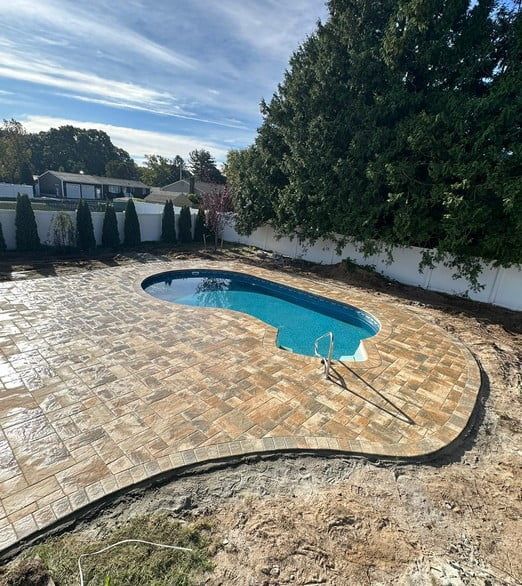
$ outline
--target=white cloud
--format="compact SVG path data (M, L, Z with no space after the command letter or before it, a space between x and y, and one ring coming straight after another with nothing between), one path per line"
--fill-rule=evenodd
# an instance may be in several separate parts
M282 2L278 0L266 0L262 3L258 0L229 0L225 2L213 3L208 4L206 0L192 0L212 10L222 18L228 21L231 34L240 38L246 44L251 46L260 52L261 57L269 56L287 58L313 29L315 22L310 15L316 15L315 20L320 16L326 16L325 8L318 12L318 0L293 0L289 2Z
M97 41L104 47L110 47L143 56L150 60L161 61L182 69L193 69L197 67L196 61L157 43L140 34L131 28L124 26L120 20L111 17L108 7L101 6L97 16L93 1L83 3L54 0L7 0L0 3L0 14L5 18L11 17L15 23L22 23L32 21L38 23L41 28L47 31L60 30L71 36L77 37L80 42L91 41Z
M171 158L177 154L185 158L191 150L204 148L210 151L219 162L224 161L228 149L222 145L209 141L205 141L189 135L173 134L126 127L103 123L65 119L47 116L30 116L22 120L25 127L29 132L36 132L45 131L52 127L56 128L63 125L69 125L87 129L91 128L104 131L108 134L115 145L126 150L140 163L143 159L145 154L157 154Z
M206 0L128 0L122 3L111 0L91 0L84 2L69 0L0 0L0 84L16 93L18 108L2 107L5 117L35 114L112 122L115 109L127 111L116 115L123 125L142 127L155 118L165 125L169 116L188 120L180 123L182 132L200 134L203 122L207 139L223 145L225 139L242 136L238 144L248 144L260 121L258 104L261 97L269 98L275 88L290 53L312 28L317 17L324 13L324 0L223 0L217 3Z
M101 77L91 73L86 73L61 67L55 63L43 62L13 53L2 51L0 55L0 76L78 92L89 95L103 96L118 103L125 104L147 105L150 109L172 107L177 107L172 104L174 98L167 93L141 87L129 82L121 82Z
M65 68L55 63L44 62L19 55L13 52L0 51L0 77L4 77L48 86L79 93L61 93L57 94L82 101L94 103L122 109L140 110L169 116L173 116L226 127L237 128L244 128L239 121L234 122L204 118L186 110L177 104L174 96L167 92L153 90L128 82L122 82L101 77L91 73L86 73Z
M182 109L180 108L178 113L173 112L172 110L152 109L143 106L125 103L120 103L115 100L91 98L84 96L69 94L57 94L81 101L99 104L117 108L146 111L180 118L193 121L206 123L227 128L233 128L243 130L247 129L241 121L227 118L226 121L221 121L203 118L199 117L195 114L190 113L182 114Z

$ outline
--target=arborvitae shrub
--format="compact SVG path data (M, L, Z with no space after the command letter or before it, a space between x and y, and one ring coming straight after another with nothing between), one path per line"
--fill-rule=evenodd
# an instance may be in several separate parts
M179 229L179 239L181 243L188 243L192 241L191 224L191 214L189 206L183 206L180 212L178 227Z
M0 253L6 251L6 244L5 239L3 233L2 225L0 222Z
M126 205L124 223L124 244L127 246L138 246L141 242L141 238L139 222L134 202L132 198L129 198Z
M102 246L108 248L117 249L120 244L120 240L116 213L114 207L111 203L108 203L105 210L102 229Z
M206 219L204 210L200 208L198 211L195 222L194 235L194 242L203 242L203 236L205 232L205 223Z
M82 198L79 202L76 214L76 235L77 245L80 250L84 252L87 252L95 249L96 245L92 220L90 209L86 201Z
M38 234L36 221L29 197L25 193L24 195L18 194L17 198L15 220L16 244L17 251L29 251L38 249L40 246L40 240Z
M166 243L176 243L175 215L174 208L172 200L167 200L164 206L162 218L162 229L161 240Z

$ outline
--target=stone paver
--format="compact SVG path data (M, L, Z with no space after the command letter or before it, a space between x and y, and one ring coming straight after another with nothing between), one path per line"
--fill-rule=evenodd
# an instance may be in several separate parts
M83 506L164 471L214 459L273 450L329 450L405 458L423 456L437 451L457 439L471 416L480 385L479 368L468 350L432 324L376 295L333 282L233 263L193 261L157 261L66 276L0 284L0 551ZM274 329L249 316L230 311L180 306L156 300L141 290L141 281L147 276L167 269L208 267L242 271L353 304L375 315L383 324L380 334L364 342L369 358L363 363L335 364L338 382L324 381L320 361L276 349Z

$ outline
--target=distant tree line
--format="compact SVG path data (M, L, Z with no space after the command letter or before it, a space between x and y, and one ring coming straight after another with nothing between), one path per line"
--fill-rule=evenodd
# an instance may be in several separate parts
M297 235L300 239L339 238L340 244L349 240L360 242L367 252L399 245L429 247L423 263L442 260L473 281L479 269L475 256L505 265L522 262L522 20L520 4L487 0L329 0L329 16L294 54L283 80L269 103L262 101L263 122L252 147L229 154L225 171L232 190L239 229L246 234L268 221L280 235Z
M31 184L33 174L38 175L48 170L76 173L81 171L85 173L122 179L138 179L151 186L162 186L193 174L200 181L224 183L225 179L217 167L216 162L209 151L197 149L191 152L187 164L178 154L171 159L157 155L146 155L144 166L138 166L127 151L115 146L106 132L100 130L78 128L68 125L36 133L27 133L22 124L13 119L3 121L0 131L0 182Z
M217 167L215 159L210 152L204 149L195 149L189 153L189 158L187 164L179 154L172 159L158 155L145 155L145 161L143 167L139 167L139 175L141 179L145 184L153 186L164 186L179 180L193 176L200 181L223 184L227 181L224 176Z

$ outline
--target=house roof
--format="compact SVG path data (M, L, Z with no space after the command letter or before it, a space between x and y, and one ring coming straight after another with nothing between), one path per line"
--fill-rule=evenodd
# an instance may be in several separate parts
M140 181L105 177L93 175L72 173L49 170L39 176L39 178L48 173L53 175L63 181L85 184L118 185L116 186L147 188L145 184Z
M162 191L166 191L174 193L189 193L190 185L189 180L183 179L169 184L160 188ZM223 187L223 185L215 183L205 182L195 180L195 192L200 195L211 192L215 189L219 189Z
M178 207L188 206L190 207L197 208L198 206L190 200L186 193L177 193L157 188L152 188L151 193L143 199L148 203L164 203L168 200L172 200L173 204Z

